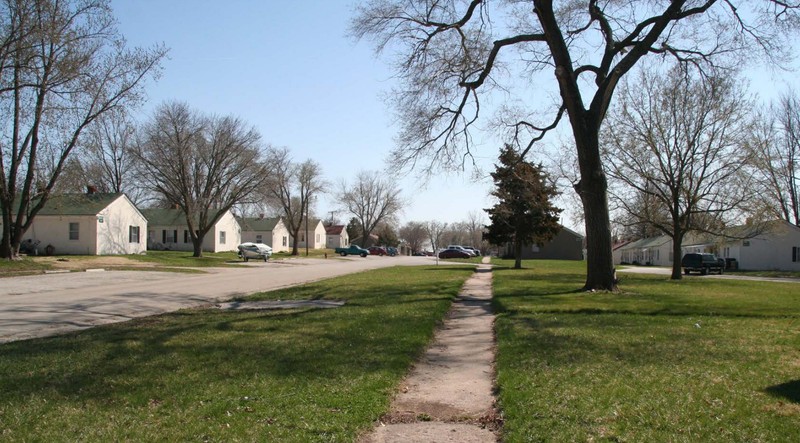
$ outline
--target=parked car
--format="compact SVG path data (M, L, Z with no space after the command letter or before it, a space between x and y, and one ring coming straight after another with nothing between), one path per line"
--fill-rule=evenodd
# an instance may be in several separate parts
M391 246L386 248L387 254L390 256L395 256L399 253L398 252L397 248Z
M354 255L360 255L361 257L365 257L371 253L367 250L354 244L344 248L335 248L334 251L336 254L340 254L341 256Z
M453 248L453 249L448 248L441 251L438 255L439 259L458 258L470 258L474 256L462 249L457 249Z
M685 274L688 275L692 272L698 272L702 275L706 275L712 272L716 272L721 275L724 271L725 263L723 259L718 260L715 255L706 253L687 253L682 258L681 263Z
M464 249L465 249L472 252L475 256L481 256L481 252L479 249L469 246L465 246Z
M238 252L238 256L246 262L250 259L262 259L266 262L272 254L273 251L271 247L262 243L245 242L237 246Z
M471 256L475 256L476 254L472 251L467 249L462 246L458 245L448 245L447 249L450 250L456 250L464 252L470 255Z
M368 248L369 254L372 255L377 255L382 256L387 255L387 252L385 248L378 246L373 246Z

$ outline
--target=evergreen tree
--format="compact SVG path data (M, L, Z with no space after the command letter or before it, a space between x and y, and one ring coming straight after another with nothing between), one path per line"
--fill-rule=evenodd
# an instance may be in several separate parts
M348 223L346 227L346 231L348 236L351 240L357 239L361 237L361 230L359 221L356 217L352 217ZM363 243L363 239L361 239L362 245Z
M514 243L515 269L521 269L521 252L524 244L541 244L553 238L561 228L558 222L562 209L555 207L550 200L559 194L554 186L548 183L548 176L541 166L525 161L510 145L506 145L501 151L496 169L491 175L495 184L495 189L491 194L499 200L492 208L485 209L491 219L483 238L493 244Z

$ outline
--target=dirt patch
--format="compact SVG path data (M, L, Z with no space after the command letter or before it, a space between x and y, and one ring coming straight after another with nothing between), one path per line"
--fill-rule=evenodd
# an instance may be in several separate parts
M89 269L139 268L152 268L156 267L156 263L145 262L131 259L126 257L116 256L78 257L40 257L35 258L36 262L43 263L51 265L54 269L61 270L79 271Z
M270 301L244 302L233 302L221 303L214 305L217 309L232 310L258 310L281 309L304 308L335 308L343 306L346 302L342 301L328 300L272 300Z

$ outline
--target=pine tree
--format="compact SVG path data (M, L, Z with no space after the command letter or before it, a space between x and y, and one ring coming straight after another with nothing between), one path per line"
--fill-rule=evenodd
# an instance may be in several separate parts
M554 185L548 183L548 176L541 164L537 165L524 161L511 145L507 145L501 151L496 169L491 175L495 184L495 189L491 194L499 200L492 208L485 209L491 219L483 238L493 244L514 243L515 269L520 269L522 248L524 244L541 244L553 238L561 228L558 222L562 209L555 207L551 201L558 193Z

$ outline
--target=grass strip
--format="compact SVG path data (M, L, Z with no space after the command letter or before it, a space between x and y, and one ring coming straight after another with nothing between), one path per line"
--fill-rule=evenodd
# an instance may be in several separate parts
M188 310L90 329L79 333L0 345L0 441L27 441L352 441L386 410L395 387L426 346L463 283L474 269L462 266L388 268L346 276L289 289L253 295L249 300L292 299L346 300L346 306L334 309L302 309L259 311Z
M633 275L624 277L621 294L575 292L585 279L585 263L525 261L526 270L512 270L512 262L499 261L494 273L495 307L499 313L496 325L498 344L497 366L500 404L505 416L504 442L552 441L720 441L797 441L800 433L800 284L722 280L698 277L675 282L661 276Z

